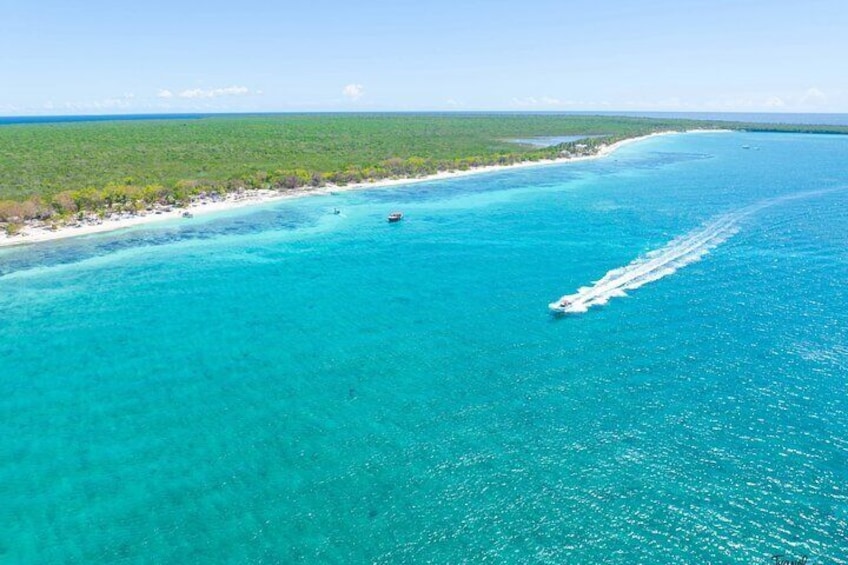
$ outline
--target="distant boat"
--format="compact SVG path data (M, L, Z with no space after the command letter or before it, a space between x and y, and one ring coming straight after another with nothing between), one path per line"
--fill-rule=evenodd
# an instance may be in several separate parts
M390 214L389 214L387 218L388 222L391 223L399 222L403 217L403 213L401 212L394 212Z
M742 148L745 149L750 149L750 145L742 145Z

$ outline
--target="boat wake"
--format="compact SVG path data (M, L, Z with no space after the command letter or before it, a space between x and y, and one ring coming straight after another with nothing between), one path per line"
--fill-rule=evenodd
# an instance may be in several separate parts
M824 194L834 190L820 190L793 194L761 201L736 211L718 217L689 233L674 239L658 250L652 251L636 259L626 266L609 271L605 276L590 286L582 287L575 293L564 296L548 306L553 312L561 314L583 313L593 306L606 304L611 298L625 296L627 291L636 289L674 273L679 269L699 260L713 249L734 235L738 230L738 222L745 217L765 208L782 202Z
M737 232L738 213L721 217L688 234L674 239L663 247L636 259L626 266L609 271L606 275L591 286L579 288L576 293L564 296L549 306L553 311L563 313L585 313L590 307L605 304L612 298L626 295L625 291L634 290L644 285L674 273L680 268L697 261L703 256Z

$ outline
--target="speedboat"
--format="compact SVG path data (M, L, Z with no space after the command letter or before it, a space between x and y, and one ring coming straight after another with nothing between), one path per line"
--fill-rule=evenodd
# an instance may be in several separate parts
M570 309L574 304L572 301L564 297L557 301L549 304L549 308L553 313L558 314L564 314L574 311Z
M398 222L403 218L403 213L401 212L393 212L388 215L387 219L389 223L393 223Z

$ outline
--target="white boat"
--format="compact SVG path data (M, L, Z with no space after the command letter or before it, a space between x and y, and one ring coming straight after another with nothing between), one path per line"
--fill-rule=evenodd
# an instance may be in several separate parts
M549 309L556 313L563 314L567 313L571 311L570 308L574 305L571 301L566 298L563 298L555 302L549 304Z

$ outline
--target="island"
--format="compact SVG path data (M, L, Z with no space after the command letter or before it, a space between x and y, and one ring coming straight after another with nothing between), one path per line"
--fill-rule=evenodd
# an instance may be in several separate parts
M0 245L17 244L121 228L162 218L194 216L191 211L212 211L269 199L368 186L374 187L491 170L495 168L534 165L603 156L625 141L662 133L715 129L846 134L848 126L814 126L576 114L398 113L352 114L290 114L165 116L137 119L44 121L0 124Z

